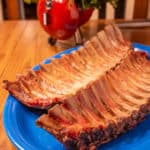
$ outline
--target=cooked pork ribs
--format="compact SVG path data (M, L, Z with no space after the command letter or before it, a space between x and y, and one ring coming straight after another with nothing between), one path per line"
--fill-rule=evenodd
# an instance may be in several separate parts
M97 146L103 143L105 143L116 137L127 130L133 128L138 122L142 121L145 116L150 112L150 61L146 58L146 54L141 52L136 52L132 51L120 64L113 68L107 71L88 86L82 88L74 95L72 95L68 98L61 104L57 104L49 110L47 114L42 115L37 121L37 124L45 129L54 135L59 140L66 145L67 149L71 150L75 149L84 150L91 150L96 149Z
M120 31L116 25L107 25L105 29L92 38L76 51L75 51L68 55L62 55L60 59L52 59L50 64L40 64L40 69L37 71L30 70L24 75L19 76L15 82L4 81L6 89L22 103L30 107L34 107L44 109L48 109L48 113L41 116L37 121L37 125L45 129L52 134L65 145L68 150L95 150L99 144L105 143L116 137L120 134L134 127L139 122L143 120L146 115L150 113L150 62L147 57L147 54L143 52L135 52L129 42L124 39Z
M37 71L29 70L26 75L18 76L16 82L4 81L5 87L9 92L21 102L26 105L30 107L34 107L44 109L49 108L57 103L62 103L62 101L67 99L72 96L82 89L86 88L88 86L107 71L119 64L121 60L125 58L132 49L131 44L124 39L120 31L116 25L109 25L105 27L105 30L100 32L94 37L77 50L68 55L64 55L59 59L52 59L50 64L44 65L46 64L40 64L40 69Z

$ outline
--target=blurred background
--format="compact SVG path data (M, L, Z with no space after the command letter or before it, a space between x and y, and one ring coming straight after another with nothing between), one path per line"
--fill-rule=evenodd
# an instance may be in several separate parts
M140 19L149 20L150 18L150 0L118 0L118 7L115 9L108 3L101 8L100 10L96 9L93 14L91 18L93 20L100 18L107 19L115 19L113 18L131 20L136 19ZM37 19L36 12L36 8L38 0L0 0L0 20L7 20L26 19Z

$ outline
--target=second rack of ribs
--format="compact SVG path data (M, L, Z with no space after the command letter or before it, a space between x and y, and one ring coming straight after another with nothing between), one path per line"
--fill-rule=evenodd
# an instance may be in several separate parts
M146 54L142 52L135 52L133 51L117 66L115 68L108 71L94 82L90 86L80 90L77 94L65 100L63 104L59 104L54 106L53 108L49 109L48 114L43 115L37 120L37 124L52 133L61 141L65 144L68 149L72 149L74 146L78 149L91 149L100 144L107 142L113 138L129 129L133 128L139 122L150 112L150 61L146 58Z

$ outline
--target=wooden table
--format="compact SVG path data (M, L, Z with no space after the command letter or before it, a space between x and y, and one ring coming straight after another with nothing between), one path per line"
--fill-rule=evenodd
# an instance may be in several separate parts
M14 80L17 73L22 73L29 68L30 68L36 64L37 64L46 58L53 55L62 50L62 48L51 46L47 43L48 36L41 28L38 22L36 21L7 21L3 22L0 22L0 150L13 150L15 149L8 139L4 130L4 129L2 121L3 110L7 95L8 95L7 91L2 88L2 83L3 79ZM124 34L127 39L135 42L139 42L145 44L150 45L150 25L149 27L143 28L124 28L123 30ZM92 36L98 31L99 31L106 22L102 21L92 21L83 26L82 30L84 35L87 39Z

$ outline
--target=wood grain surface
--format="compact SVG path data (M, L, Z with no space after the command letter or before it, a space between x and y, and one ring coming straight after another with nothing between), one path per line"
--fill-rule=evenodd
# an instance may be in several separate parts
M48 36L42 29L37 21L7 21L3 22L0 22L0 150L15 150L15 148L10 142L7 137L4 129L2 119L3 121L3 116L2 118L4 106L8 92L2 88L2 81L5 79L13 81L15 78L16 74L19 74L24 72L28 69L37 64L46 58L51 56L55 54L63 49L62 45L56 46L50 46L47 41L48 37ZM146 27L148 28L124 28L123 30L124 34L127 39L135 42L139 42L145 44L150 45L150 27ZM85 39L88 39L99 31L106 22L102 21L91 21L83 26L82 29ZM67 47L71 47L69 39L68 41L64 42L61 43Z

